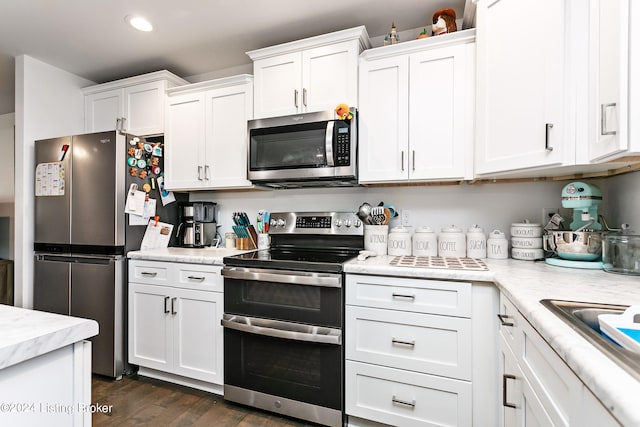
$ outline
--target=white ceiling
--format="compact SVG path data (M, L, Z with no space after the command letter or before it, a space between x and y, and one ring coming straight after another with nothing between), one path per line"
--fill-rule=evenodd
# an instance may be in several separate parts
M339 0L310 1L269 0L0 0L0 115L14 111L15 57L24 54L97 83L101 83L143 73L166 69L184 78L250 63L246 51L365 24L371 38L388 33L392 20L400 31L430 26L433 11L445 7L453 7L459 19L463 17L465 0ZM124 23L125 15L139 14L148 18L155 27L152 33L137 32Z

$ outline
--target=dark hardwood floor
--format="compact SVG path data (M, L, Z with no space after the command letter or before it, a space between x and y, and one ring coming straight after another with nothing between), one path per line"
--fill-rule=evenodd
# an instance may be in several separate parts
M190 426L203 427L207 426L224 427L309 427L318 425L302 422L298 420L224 401L221 396L190 388L140 376L134 374L117 381L94 375L92 382L92 403L104 409L105 413L95 412L92 418L94 427L113 426L164 426L179 427Z

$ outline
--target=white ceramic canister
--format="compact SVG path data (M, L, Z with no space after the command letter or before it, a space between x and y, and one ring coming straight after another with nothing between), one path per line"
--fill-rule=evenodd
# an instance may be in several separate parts
M493 230L489 235L487 242L487 258L492 259L508 259L508 241L504 233L499 230Z
M512 237L511 240L512 248L533 249L539 249L543 247L542 242L542 237Z
M390 230L388 237L388 254L395 256L411 255L412 247L411 238L411 234L408 228L401 227L395 227Z
M438 236L438 255L441 257L466 257L466 237L462 229L461 229L453 225L450 227L442 229Z
M510 229L511 237L542 237L542 228L541 224L530 223L528 220L525 220L521 223L512 223Z
M511 253L513 259L534 261L540 259L544 259L544 254L542 249L540 248L533 249L519 248L512 247L512 255Z
M375 252L377 256L387 255L387 249L388 225L374 225L364 224L364 249Z
M478 227L478 225L473 225L475 226L469 228L466 237L466 256L470 258L483 259L487 257L486 237L482 228Z
M413 243L412 244L413 252L411 253L415 256L437 256L437 237L430 227L418 227L415 232L412 239Z

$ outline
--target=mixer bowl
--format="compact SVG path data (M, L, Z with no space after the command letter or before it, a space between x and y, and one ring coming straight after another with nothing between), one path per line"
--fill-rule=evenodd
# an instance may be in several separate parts
M602 252L602 232L596 231L553 231L548 234L546 241L545 249L556 252L559 257L567 260L578 261L595 261L600 260Z

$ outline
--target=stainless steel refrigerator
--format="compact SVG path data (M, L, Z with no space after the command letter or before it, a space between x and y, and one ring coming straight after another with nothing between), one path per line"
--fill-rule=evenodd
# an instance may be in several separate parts
M177 225L178 217L177 202L162 206L157 180L162 170L162 141L140 138L142 150L153 145L158 158L154 160L157 175L146 165L138 164L136 157L150 160L150 154L131 151L139 149L132 136L110 131L35 141L35 162L34 309L93 319L99 323L99 334L92 339L92 372L119 379L128 367L126 363L126 252L139 249L146 227L139 225L129 225L125 207L127 191L131 183L136 183L141 190L146 182L156 187L149 192L151 198L156 198L157 213L162 221ZM131 168L127 162L131 157L136 158L136 164ZM187 195L177 195L179 201Z

